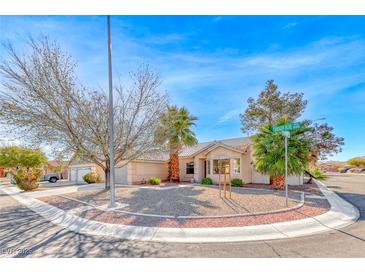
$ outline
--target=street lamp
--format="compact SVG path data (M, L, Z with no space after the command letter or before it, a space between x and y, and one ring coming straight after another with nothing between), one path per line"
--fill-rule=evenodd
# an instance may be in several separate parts
M112 71L112 55L111 40L110 21L110 17L111 16L107 15L107 21L108 43L108 63L109 85L109 152L110 174L109 178L110 180L110 202L109 207L111 208L115 207L115 185L114 178L115 180L114 155L114 123L113 100L113 94Z

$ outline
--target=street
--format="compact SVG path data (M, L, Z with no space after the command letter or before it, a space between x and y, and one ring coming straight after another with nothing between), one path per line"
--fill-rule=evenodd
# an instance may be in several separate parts
M92 236L75 233L59 227L49 222L1 191L0 192L0 257L222 257L314 257L365 257L365 176L361 175L337 174L332 176L324 182L327 186L359 209L361 216L357 223L340 230L333 230L327 233L291 239L256 242L207 244L182 244L147 242L134 241ZM9 252L14 249L21 252Z

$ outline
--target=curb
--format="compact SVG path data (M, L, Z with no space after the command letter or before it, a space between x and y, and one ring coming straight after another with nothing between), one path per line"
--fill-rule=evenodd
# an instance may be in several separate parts
M359 211L352 205L327 188L324 184L318 181L316 183L331 205L331 209L327 212L319 216L293 221L261 225L238 227L210 228L176 228L146 227L103 223L82 218L48 204L39 200L16 194L21 193L17 188L0 186L0 189L21 203L51 222L74 232L102 236L109 236L124 239L145 241L168 242L199 243L232 242L269 240L282 239L310 235L344 227L354 223L359 217Z

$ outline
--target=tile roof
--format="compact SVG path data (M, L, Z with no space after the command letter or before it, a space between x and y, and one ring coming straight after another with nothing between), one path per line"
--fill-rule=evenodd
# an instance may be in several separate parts
M250 137L238 137L240 138L235 138L219 140L216 140L208 142L199 143L196 145L190 147L186 147L182 149L179 155L181 157L189 157L214 145L220 143L234 148L243 150L247 148L248 145L252 144Z
M169 159L169 152L167 151L165 152L160 152L145 154L137 159L137 160L146 161L168 161Z
M217 144L223 144L232 148L240 150L245 150L252 142L250 137L240 137L238 138L233 138L229 139L217 140L206 142L199 143L193 146L187 147L182 148L179 154L179 157L193 157L193 155L203 151ZM164 151L166 152L162 152L146 154L138 158L137 160L144 161L169 161L169 151Z

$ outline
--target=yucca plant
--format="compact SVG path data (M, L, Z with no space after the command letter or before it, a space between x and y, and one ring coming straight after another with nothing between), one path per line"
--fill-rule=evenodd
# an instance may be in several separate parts
M279 132L275 133L272 125L266 125L253 137L254 145L254 153L256 170L264 174L270 175L270 183L274 185L275 188L280 189L284 189L285 169L285 143L283 134ZM310 159L309 159L311 144L310 139L306 138L304 135L309 129L303 126L290 132L290 137L288 140L288 175L300 175L307 167ZM287 118L281 118L278 125L286 124L290 122Z

